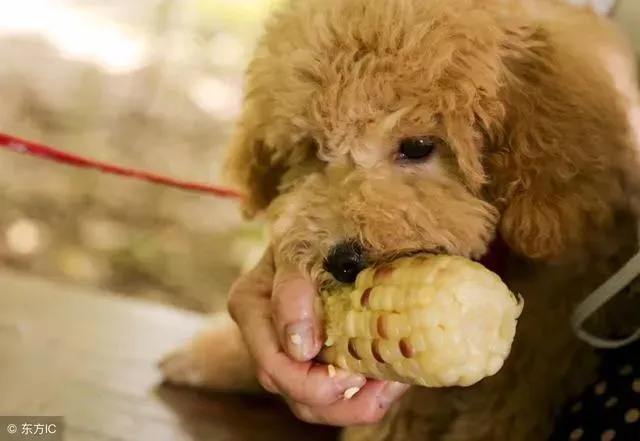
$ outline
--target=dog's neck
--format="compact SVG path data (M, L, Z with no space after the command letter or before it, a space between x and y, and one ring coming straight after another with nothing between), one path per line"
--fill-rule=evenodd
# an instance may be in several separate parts
M625 338L615 340L602 338L592 335L582 328L583 323L600 309L610 300L621 292L631 283L640 276L640 250L602 284L584 299L575 309L571 318L571 324L577 337L598 349L614 349L629 345L640 338L640 329ZM506 266L509 258L510 250L508 246L498 234L495 239L489 244L487 252L478 260L482 265L502 278L505 276ZM638 238L640 238L640 225L638 225Z
M619 295L630 288L633 284L637 284L640 279L640 242L635 253L613 274L608 279L589 294L575 309L571 318L571 324L576 335L582 340L594 347L601 349L615 349L627 346L640 339L640 327L636 331L622 338L613 339L609 338L603 338L593 335L583 328L583 324L615 297ZM640 223L638 223L638 233L637 237L640 241Z
M479 260L479 263L502 278L504 276L506 264L508 259L509 249L507 245L498 234L495 239L489 244L487 251Z

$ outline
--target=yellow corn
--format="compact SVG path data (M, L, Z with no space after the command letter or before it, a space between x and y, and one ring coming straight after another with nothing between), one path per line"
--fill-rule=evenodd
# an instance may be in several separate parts
M327 339L319 357L322 362L376 379L392 380L405 383L430 387L469 386L499 371L510 352L523 302L521 298L516 298L498 276L479 264L463 257L444 255L421 255L401 258L385 266L364 269L359 275L354 286L337 288L321 292L322 305Z

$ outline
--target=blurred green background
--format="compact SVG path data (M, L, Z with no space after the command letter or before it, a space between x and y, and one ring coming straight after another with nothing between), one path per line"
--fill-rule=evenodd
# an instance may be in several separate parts
M0 3L0 130L96 159L190 180L220 183L221 158L239 108L244 69L266 13L278 2L271 0L24 0ZM259 255L261 226L241 222L237 202L158 186L0 151L0 263L3 267L69 283L81 284L198 311L212 311L224 307L227 290L237 275Z

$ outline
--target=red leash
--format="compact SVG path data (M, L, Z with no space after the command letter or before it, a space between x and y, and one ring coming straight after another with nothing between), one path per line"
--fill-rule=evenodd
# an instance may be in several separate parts
M21 139L17 137L0 132L0 149L4 149L20 153L38 157L73 166L99 170L106 173L124 176L181 189L215 195L220 197L235 198L239 198L243 195L234 190L222 187L174 179L142 171L120 167L109 164L91 160L82 157L58 150L52 147Z
M26 154L73 166L94 169L111 174L123 176L190 191L195 191L227 198L241 198L242 194L228 188L178 180L137 170L124 168L91 160L44 145L28 141L0 132L0 149L4 149L19 153ZM493 271L501 275L508 249L501 239L497 238L491 245L487 254L479 261Z

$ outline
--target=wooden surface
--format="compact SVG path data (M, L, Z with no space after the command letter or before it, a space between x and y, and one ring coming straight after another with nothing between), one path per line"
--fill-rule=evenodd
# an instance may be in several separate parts
M62 415L66 417L67 431L66 441L174 441L187 440L244 441L333 440L336 432L319 426L307 426L295 420L279 402L266 397L245 397L216 395L165 386L159 387L160 377L155 365L161 356L192 336L201 323L201 317L104 293L92 292L0 272L0 415Z

